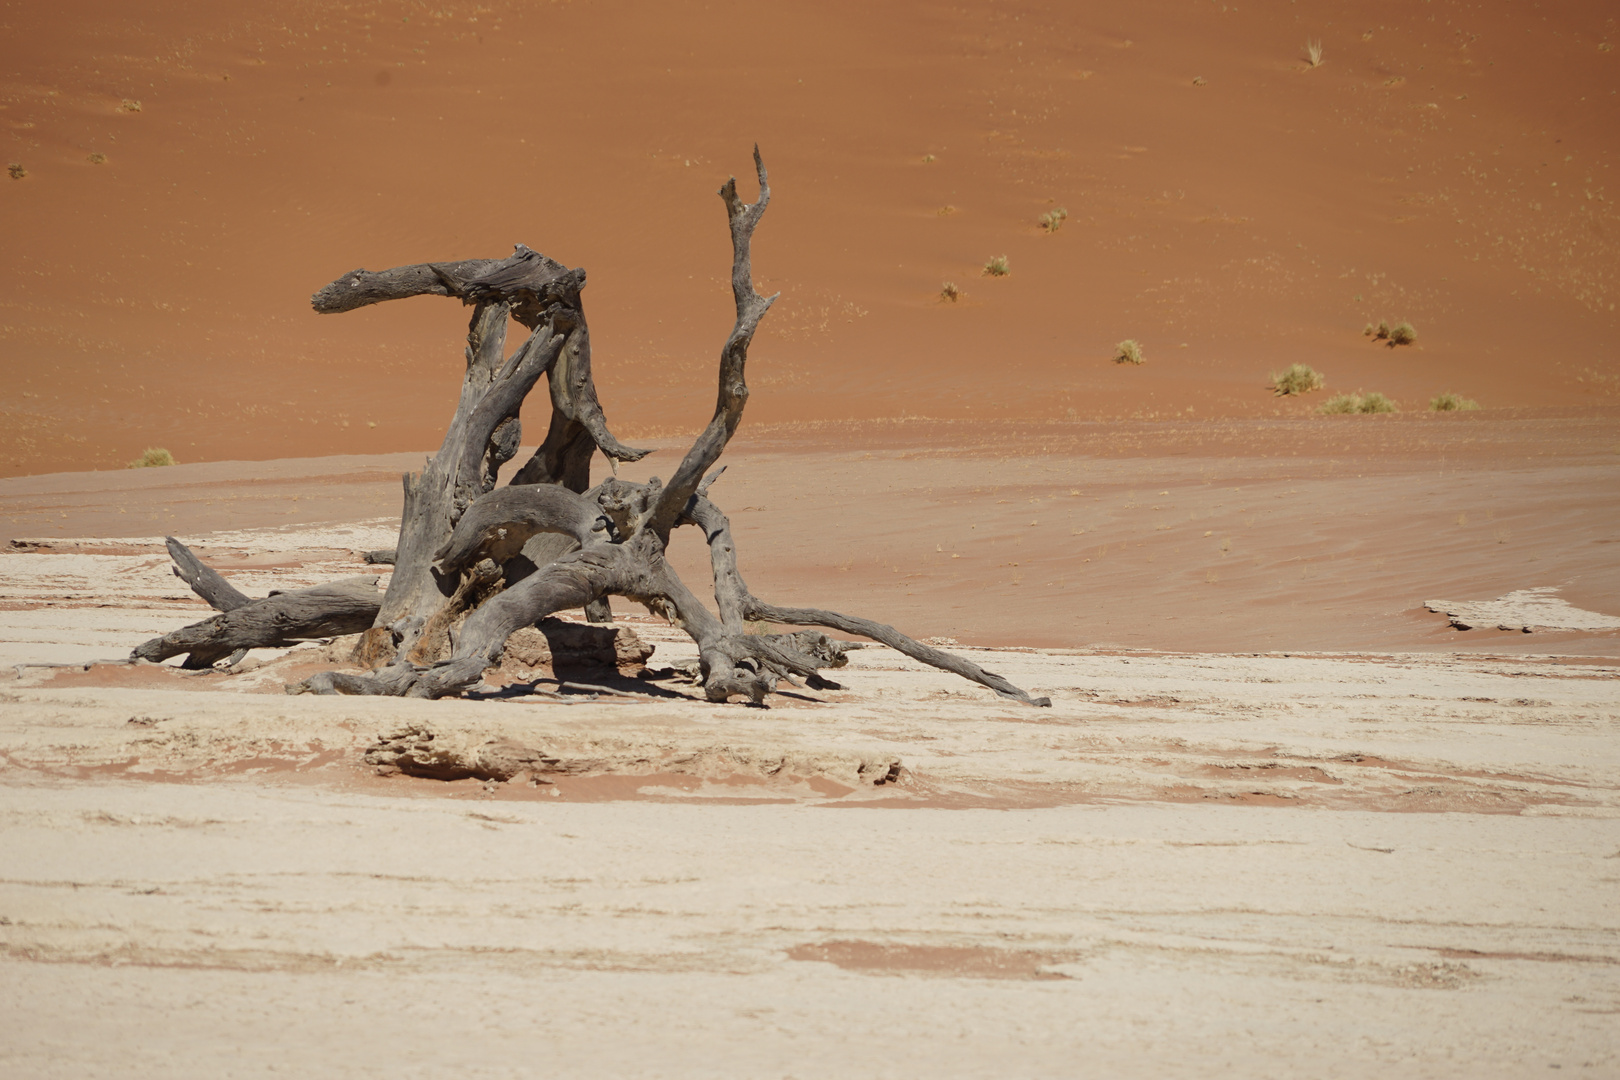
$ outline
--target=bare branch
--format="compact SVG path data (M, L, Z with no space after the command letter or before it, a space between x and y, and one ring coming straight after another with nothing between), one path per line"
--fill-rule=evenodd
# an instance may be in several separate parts
M166 537L166 546L174 563L173 573L187 583L197 595L218 611L226 612L250 603L252 598L239 591L214 570L203 563L183 544L173 537Z
M695 493L706 471L717 461L740 421L749 393L744 374L748 349L759 322L777 297L764 298L754 290L751 273L751 238L770 198L767 173L756 145L753 155L761 194L754 204L743 204L737 194L735 177L730 178L719 192L727 208L733 245L732 285L737 314L735 325L721 353L716 410L709 425L691 447L655 505L646 526L663 537L685 511L687 501Z

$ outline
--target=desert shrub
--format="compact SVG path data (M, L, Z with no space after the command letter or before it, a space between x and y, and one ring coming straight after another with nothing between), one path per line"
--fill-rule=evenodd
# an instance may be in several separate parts
M1139 365L1143 364L1145 359L1141 345L1134 339L1127 339L1117 344L1114 359L1116 363L1124 364Z
M119 107L124 111L137 113L142 111L142 106L140 100L130 99L124 99Z
M1403 321L1392 326L1385 320L1381 319L1376 326L1369 322L1362 333L1376 341L1386 341L1390 347L1414 344L1417 336L1415 328L1410 322Z
M1341 414L1351 414L1359 412L1360 400L1359 395L1345 393L1335 395L1325 400L1319 408L1318 412L1326 415Z
M1305 46L1305 58L1310 68L1319 67L1323 62L1323 48L1322 43L1319 39L1313 40L1308 39Z
M1303 364L1295 363L1280 374L1273 374L1271 385L1276 396L1290 396L1321 389L1324 384L1324 377L1313 369Z
M1464 398L1457 394L1450 392L1445 392L1430 400L1429 409L1436 412L1453 411L1467 411L1476 410L1480 407L1476 401Z
M961 294L959 289L954 282L947 281L943 283L940 293L941 300L952 302L956 302L959 298Z
M19 180L27 176L27 170L21 163L10 163L7 167L10 177L14 180Z
M1039 219L1039 223L1042 229L1049 233L1055 233L1062 227L1068 215L1067 209L1060 207L1042 214Z
M164 448L154 447L149 447L144 452L142 456L130 462L127 468L141 468L171 466L177 464L170 451Z
M1321 405L1318 410L1320 414L1358 414L1391 413L1398 411L1396 403L1379 392L1357 393L1351 394L1339 394L1330 398Z
M88 155L88 161L92 164L100 165L106 163L107 159L105 153L95 152Z
M984 266L983 275L997 277L1010 275L1010 265L1006 255L992 257Z
M930 153L924 155L922 159L922 163L929 164L934 162L937 160L935 155Z

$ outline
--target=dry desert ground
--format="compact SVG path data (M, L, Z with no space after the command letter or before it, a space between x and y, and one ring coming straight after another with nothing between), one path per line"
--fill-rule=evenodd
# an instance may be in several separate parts
M1620 19L1604 4L998 0L980 4L590 0L10 2L0 14L0 900L0 1072L9 1077L948 1077L1491 1077L1620 1075L1620 218ZM1052 702L1034 709L879 646L856 651L831 688L782 686L764 708L708 701L687 675L696 648L667 622L617 599L611 636L653 648L643 662L577 669L507 660L468 695L437 700L285 694L308 674L353 666L353 639L317 639L202 671L128 661L132 648L210 613L169 569L172 535L252 597L390 569L363 558L396 542L401 479L439 445L461 378L467 311L437 297L319 317L308 296L346 269L504 255L519 241L588 272L597 388L617 435L655 451L620 474L667 477L712 409L716 354L732 320L717 188L761 145L775 199L752 249L757 285L780 296L752 344L751 401L712 495L730 517L743 572L767 600L861 613L953 650ZM1397 413L1323 416L1329 397L1387 394ZM1271 378L1296 362L1325 375L1322 390L1274 395ZM709 556L687 528L669 558L696 588ZM1417 328L1409 345L1362 333L1383 320ZM527 446L546 429L543 393L523 416ZM181 464L124 468L152 446ZM1141 342L1145 364L1113 362L1122 340ZM1430 411L1449 392L1480 408Z

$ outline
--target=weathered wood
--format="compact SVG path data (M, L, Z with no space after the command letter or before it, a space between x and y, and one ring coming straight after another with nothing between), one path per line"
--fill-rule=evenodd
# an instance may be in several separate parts
M759 323L777 297L764 298L754 290L751 273L751 240L756 227L770 200L768 176L756 144L754 158L760 193L754 204L743 204L737 194L735 177L730 178L719 192L726 206L733 247L732 285L737 318L721 353L717 401L714 416L682 460L651 511L645 526L666 537L710 467L717 461L738 426L749 395L745 374L748 348Z
M761 704L781 680L803 677L814 687L832 686L818 672L844 665L848 651L862 647L811 629L788 633L751 634L750 622L822 627L864 636L1033 706L1051 703L966 660L921 644L883 623L820 609L776 607L754 597L740 575L728 520L705 495L718 473L703 479L739 426L749 395L745 372L749 344L773 300L755 292L751 270L751 239L770 198L767 173L756 146L754 160L760 191L755 203L742 203L732 177L721 190L733 243L734 326L720 353L716 409L667 484L609 480L587 492L590 457L599 448L613 461L634 460L644 452L622 447L605 428L590 371L589 333L576 294L567 295L558 265L520 254L498 265L428 264L334 283L316 303L329 311L430 291L481 304L470 335L468 383L443 449L408 496L394 583L411 602L394 606L395 586L376 622L405 639L394 661L368 677L328 672L289 688L289 692L388 694L436 698L475 688L518 632L562 610L584 606L602 617L607 595L622 596L669 620L697 643L703 692L714 702L739 696ZM549 304L525 350L546 349L553 411L546 439L505 490L488 493L513 434L510 427L527 386L504 383L505 371L526 371L533 357L514 357L499 377L486 354L497 332L492 311ZM717 618L683 582L665 558L671 529L688 522L702 527L710 545ZM430 549L419 546L429 534L442 538Z
M394 554L396 569L377 620L411 653L423 627L443 608L456 583L436 575L432 555L443 546L466 506L496 486L500 468L516 454L521 437L519 410L541 373L548 375L552 412L546 437L512 482L521 485L554 484L579 494L589 486L590 457L599 449L613 462L638 460L649 451L624 446L609 430L591 375L589 333L579 295L586 275L521 245L505 260L467 260L397 267L379 272L356 270L330 283L312 297L312 306L320 313L338 313L381 302L421 295L451 296L476 307L469 330L468 366L460 401L441 448L420 473L405 476L400 541ZM505 320L509 316L533 331L528 341L503 365ZM588 616L603 620L612 618L603 598L587 605Z
M543 308L550 303L573 303L587 278L583 269L571 269L521 244L515 246L514 254L503 260L477 259L401 266L378 272L356 269L327 284L310 298L313 309L322 314L342 313L377 303L423 295L456 297L467 303L504 303L517 310L514 317L532 330L538 327Z
M558 353L564 340L546 323L507 361L502 358L509 308L503 302L477 306L469 327L466 371L461 398L439 453L427 462L422 472L404 476L404 506L394 572L378 617L378 626L392 626L406 619L405 636L413 635L427 619L442 609L455 582L442 583L431 565L437 552L445 545L464 509L494 483L489 470L469 447L486 454L496 426L521 404L522 394L500 400L501 409L481 409L493 384L501 380L521 384L524 394Z
M485 558L503 565L521 552L530 539L540 532L565 535L582 546L595 542L605 542L611 537L612 522L597 504L560 486L551 484L506 487L483 495L473 501L457 523L451 535L433 557L440 575L453 575Z
M288 646L304 641L358 633L373 625L380 601L376 577L355 577L296 591L277 593L260 600L253 600L207 619L143 643L133 651L132 658L158 662L184 653L189 654L183 666L194 669L208 667L239 649Z
M186 582L198 596L218 611L226 612L250 603L252 598L239 591L214 570L203 563L182 543L173 537L166 537L165 544L173 562L172 573Z

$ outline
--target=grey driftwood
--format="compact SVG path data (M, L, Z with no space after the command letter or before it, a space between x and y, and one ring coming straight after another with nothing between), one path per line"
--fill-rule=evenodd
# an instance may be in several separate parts
M187 653L183 668L203 669L251 648L284 647L306 641L360 633L374 624L382 596L377 587L378 577L353 577L297 591L276 592L263 599L249 599L204 567L231 595L222 596L222 602L231 604L217 615L143 643L134 649L131 658L156 662ZM195 559L187 548L171 538L168 545L178 565L182 558ZM193 589L218 607L214 600L193 582ZM207 582L211 592L217 583Z
M439 452L404 480L404 505L392 581L356 652L372 673L323 672L288 691L444 698L476 687L515 633L563 610L583 608L594 619L606 619L608 596L622 596L670 620L698 643L700 681L709 700L762 702L783 681L829 686L819 672L842 666L856 644L829 637L822 629L861 635L1030 705L1050 704L967 660L927 646L882 623L825 610L771 605L754 596L741 577L728 521L707 493L719 472L710 474L740 422L749 396L745 373L749 344L774 299L756 293L751 272L751 238L770 200L767 172L755 148L758 200L745 204L732 178L721 188L733 245L732 286L737 318L720 354L716 411L666 482L632 483L612 478L590 489L588 464L598 450L614 465L645 455L612 436L594 390L588 330L579 296L586 275L520 245L509 259L429 263L378 272L354 270L321 289L311 301L318 312L333 313L420 294L453 297L472 307L462 395ZM716 612L709 611L664 558L672 531L689 525L702 529L709 545ZM500 469L518 452L518 409L543 374L548 380L552 410L545 440L505 487L496 489ZM531 332L509 358L504 348L507 325L515 320ZM761 622L807 627L792 633L751 633Z

